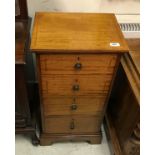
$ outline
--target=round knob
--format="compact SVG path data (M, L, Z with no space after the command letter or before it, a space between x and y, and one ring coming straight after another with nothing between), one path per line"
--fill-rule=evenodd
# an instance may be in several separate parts
M74 66L74 68L78 70L82 68L82 64L80 63L76 63Z
M73 90L75 91L79 91L80 88L79 85L73 85Z
M76 110L77 109L77 105L76 104L72 104L71 106L71 110Z

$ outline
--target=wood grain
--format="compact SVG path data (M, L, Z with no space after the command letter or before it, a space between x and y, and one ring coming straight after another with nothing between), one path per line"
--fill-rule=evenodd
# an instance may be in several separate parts
M127 42L129 46L130 51L129 52L129 58L131 58L131 62L132 60L134 67L135 65L135 68L139 75L140 75L140 39L127 39Z
M93 116L84 116L86 117L78 116L66 116L62 117L58 116L60 117L51 117L45 118L45 133L54 133L52 134L59 133L68 133L72 134L77 133L91 133L96 132L94 133L100 132L100 124L102 120L101 117L97 116L91 117ZM74 122L74 129L71 129L71 123ZM90 125L85 125L88 124Z
M140 104L140 76L137 72L137 71L134 66L135 66L131 60L130 59L128 54L126 54L122 57L121 62L121 63L128 79L131 87L133 91L137 101L139 101L136 103Z
M105 131L108 136L108 142L110 145L111 146L112 144L112 148L113 147L111 151L112 151L114 155L123 155L123 153L120 145L116 131L114 126L110 115L106 114L105 116L105 120L104 124L105 128Z
M30 34L31 18L28 17L27 2L26 0L19 0L19 4L18 9L20 9L20 14L17 16L15 16L15 133L18 134L28 134L32 136L32 142L35 146L36 145L40 142L39 141L36 135L36 122L34 118L35 112L32 108L35 105L30 104L29 92L27 88L26 73L26 66L25 68L26 61L25 57L27 52L29 51L30 42Z
M99 133L87 134L83 133L85 134L80 133L82 134L56 134L46 133L42 133L40 139L40 145L45 146L53 144L55 142L60 142L64 141L77 142L85 141L90 143L91 144L101 144L102 139L102 135L100 131Z
M15 25L15 63L18 64L25 64L25 52L26 44L28 40L28 33L30 33L26 30L28 30L28 23L29 25L28 21L21 21L23 20L16 22Z
M56 96L57 95L63 96L70 95L93 95L101 94L99 95L107 94L109 89L110 84L112 77L112 75L90 75L92 76L86 75L51 75L49 76L41 76L42 80L42 95L50 96L52 95ZM73 88L74 85L79 85L79 91L74 91Z
M124 41L123 35L117 22L114 14L92 13L53 13L41 12L37 12L35 15L34 26L32 34L31 50L37 53L41 52L46 53L52 53L57 52L64 53L69 52L74 53L81 52L88 53L97 52L101 53L110 52L128 52L128 47L125 40ZM111 42L117 42L121 45L117 47L109 46Z
M108 107L106 121L110 121L111 125L108 128L109 132L111 132L110 136L115 154L122 155L128 155L132 154L135 155L139 155L140 153L140 74L139 70L140 66L139 61L140 63L140 56L139 39L130 39L128 40L129 46L132 51L129 52L129 54L124 54L124 56L122 57L114 84ZM116 134L113 133L115 132Z
M24 20L22 19L27 20L28 20L29 16L28 18L28 11L27 4L27 0L18 0L19 2L20 14L17 16L15 16L15 20Z
M45 116L58 115L97 115L101 114L104 105L105 97L107 96L99 97L93 97L87 96L89 97L59 97L43 98L43 102L41 102L45 105L43 105L44 113ZM76 109L71 108L74 106L76 106Z
M109 74L113 73L114 67L116 63L117 57L117 55L115 54L102 54L98 55L84 54L78 54L62 55L64 54L59 55L55 54L56 55L46 55L42 54L40 57L41 67L41 73L42 75L59 74ZM78 62L79 63L82 65L80 69L75 68L75 66Z
M41 145L48 145L54 142L60 141L71 140L75 141L78 140L86 140L92 143L101 143L101 122L106 109L109 97L117 68L120 61L120 56L124 53L128 52L128 48L114 14L84 13L36 13L32 35L31 51L36 53L37 59L37 66L39 79L40 91L42 123ZM73 104L73 99L76 98L76 103L77 107L71 110L70 108ZM121 44L119 46L109 46L112 42Z

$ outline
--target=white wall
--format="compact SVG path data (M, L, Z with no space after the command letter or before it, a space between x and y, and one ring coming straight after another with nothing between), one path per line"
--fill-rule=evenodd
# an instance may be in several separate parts
M138 20L139 20L139 14L137 17L137 13L138 15L140 11L139 0L27 0L28 4L29 16L33 18L36 11L50 11L69 12L110 12L114 13L118 15L119 14L119 16L117 16L121 23L122 22L128 20L128 22L134 22ZM129 14L127 17L127 18L121 15L120 14ZM134 15L130 15L130 14L134 14Z

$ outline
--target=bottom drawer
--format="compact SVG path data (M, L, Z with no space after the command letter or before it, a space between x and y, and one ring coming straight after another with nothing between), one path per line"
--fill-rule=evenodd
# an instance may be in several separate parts
M102 118L99 116L87 116L83 117L79 116L75 116L69 117L71 116L67 116L63 117L55 117L45 118L44 122L45 124L45 131L43 132L50 133L89 133L100 132L101 128L101 126Z

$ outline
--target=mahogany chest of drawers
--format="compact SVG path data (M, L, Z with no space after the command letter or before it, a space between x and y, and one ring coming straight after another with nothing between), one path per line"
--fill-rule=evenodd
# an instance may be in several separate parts
M42 126L42 130L40 140L40 145L48 145L54 142L70 140L71 141L88 141L93 144L101 142L101 125L107 105L107 103L113 81L121 56L124 52L128 52L128 47L124 39L116 20L115 16L112 14L74 13L36 13L34 23L31 46L31 51L36 53L38 76L40 91Z

